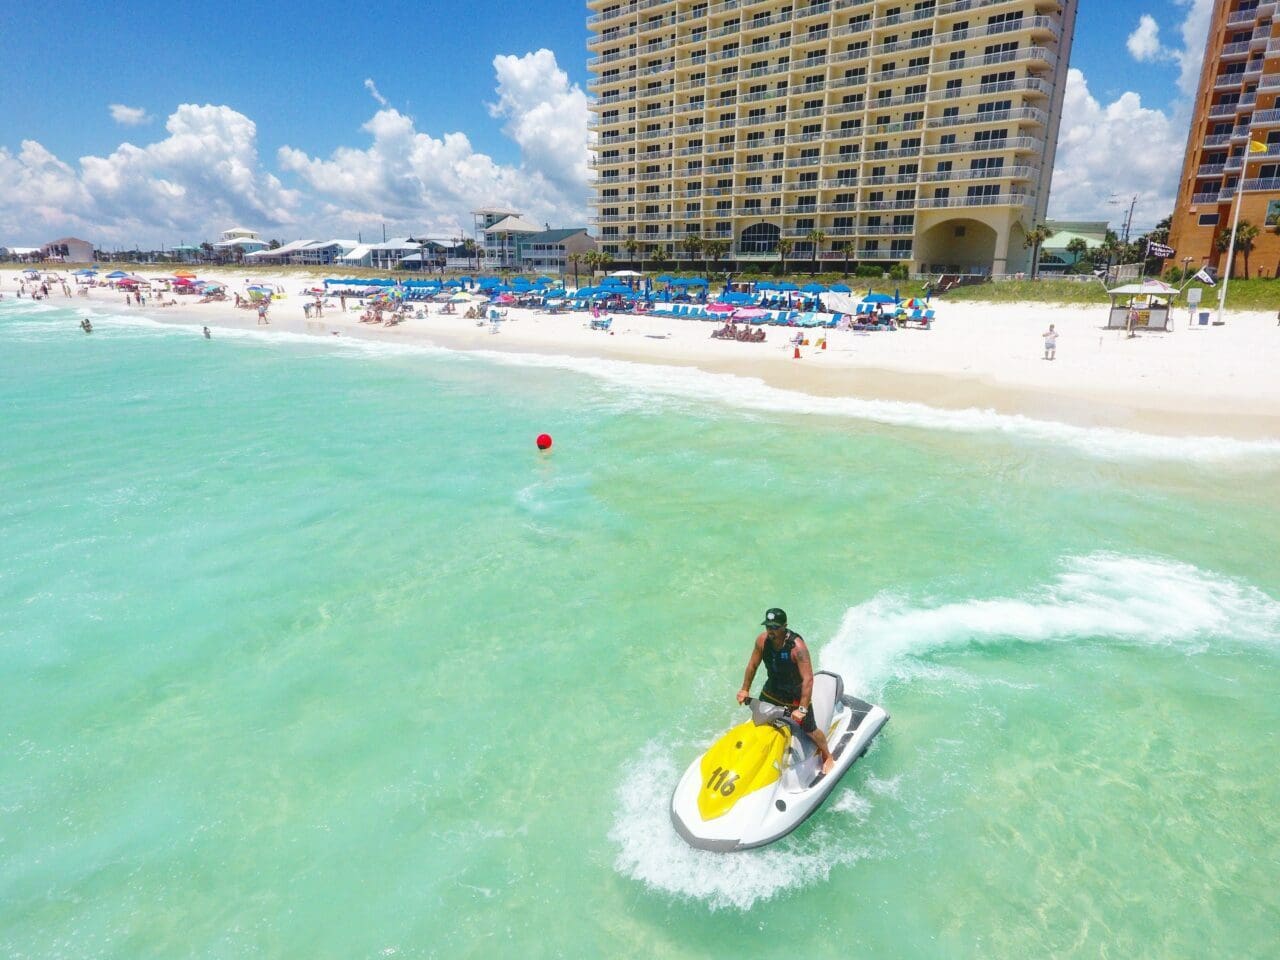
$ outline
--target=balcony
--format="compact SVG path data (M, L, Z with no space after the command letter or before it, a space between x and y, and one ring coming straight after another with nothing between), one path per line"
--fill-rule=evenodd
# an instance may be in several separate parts
M1009 121L1023 121L1043 125L1047 122L1047 114L1039 109L1027 107L987 111L972 114L935 118L926 121L926 126L931 129L946 128L965 125L999 123Z
M1040 173L1039 168L1027 165L1013 165L1015 166L947 171L937 171L920 174L921 182L956 181L991 179L1032 180Z
M1271 109L1254 112L1252 120L1252 126L1256 127L1263 126L1272 126L1280 124L1280 109Z
M1006 194L939 198L926 198L919 201L918 206L922 208L937 208L991 206L1021 206L1034 199L1031 195L1023 193Z
M1275 191L1280 190L1280 178L1268 178L1264 179L1247 179L1242 182L1242 190L1246 192L1251 191Z
M1218 194L1216 191L1209 193L1200 193L1193 195L1191 202L1193 205L1210 204L1216 204L1218 201Z
M924 147L924 155L941 155L966 152L979 152L988 153L1010 150L1028 152L1038 152L1044 150L1044 141L1036 138L1026 137L1016 137L997 140L969 141L959 143L930 145Z

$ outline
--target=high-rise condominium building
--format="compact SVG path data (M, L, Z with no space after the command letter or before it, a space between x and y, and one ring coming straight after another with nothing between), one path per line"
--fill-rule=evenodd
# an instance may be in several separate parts
M825 261L828 270L849 263L908 263L914 271L1004 273L1023 271L1029 258L1024 235L1045 217L1077 0L861 0L731 0L717 3L698 0L589 0L595 221L600 247L622 261L658 254L669 262L705 259L686 238L723 242L722 263L777 261L790 245L789 259Z
M1226 253L1218 249L1219 239L1229 237L1238 199L1240 220L1260 229L1248 255L1254 270L1275 276L1280 269L1280 238L1273 232L1280 223L1280 36L1272 36L1272 22L1280 3L1251 0L1219 0L1214 8L1169 239L1177 260L1190 266L1210 265L1225 273ZM1238 250L1235 267L1238 273L1245 260Z

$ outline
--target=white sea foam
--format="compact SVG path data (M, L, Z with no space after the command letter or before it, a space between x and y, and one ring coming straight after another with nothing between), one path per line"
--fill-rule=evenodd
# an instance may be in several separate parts
M977 644L1013 641L1045 643L1101 638L1109 642L1179 646L1191 654L1222 638L1249 644L1280 645L1280 602L1249 585L1170 560L1101 553L1064 559L1059 576L1016 597L980 599L933 605L913 605L908 597L885 594L849 609L831 641L814 643L823 667L842 673L850 690L881 703L887 684L940 675L926 660L930 653ZM653 742L628 764L619 787L611 838L619 847L615 865L620 872L669 895L702 901L710 908L748 909L753 903L824 881L833 868L886 855L870 841L850 843L850 837L866 836L865 823L875 818L876 805L900 803L901 778L880 779L874 772L876 747L801 832L760 850L728 855L692 850L669 824L667 800L684 764L692 760L698 747ZM941 676L964 682L954 669Z
M757 378L703 371L693 368L599 358L489 350L459 351L429 344L379 341L357 336L326 337L299 333L215 326L218 338L328 348L340 355L387 356L469 357L506 366L566 370L586 375L630 397L644 399L656 396L692 403L700 411L729 408L771 414L778 413L838 417L896 427L975 434L1002 435L1012 439L1072 449L1098 459L1125 461L1137 459L1195 462L1212 462L1251 457L1280 457L1280 441L1250 441L1221 437L1175 437L1098 427L1084 427L976 408L951 410L911 402L816 396L771 386ZM190 327L110 312L101 318L113 324L185 333Z
M1065 642L1095 638L1134 644L1179 645L1191 651L1202 649L1212 640L1226 637L1236 642L1280 644L1280 603L1252 586L1181 563L1162 559L1098 553L1064 559L1062 572L1053 580L1019 596L969 600L932 606L913 604L909 598L885 593L848 610L835 637L821 648L821 663L844 675L848 688L865 696L878 697L889 681L914 679L934 669L923 657L937 650L1012 640L1027 643Z
M788 839L762 849L731 855L695 850L676 834L669 821L668 799L679 774L670 744L649 743L639 757L634 760L617 792L618 807L610 837L620 848L614 864L620 872L668 894L703 901L710 909L748 909L757 902L825 880L833 868L876 855L870 848L849 843L848 826L866 820L871 804L856 796L842 795L823 812L824 821L807 832L804 844Z

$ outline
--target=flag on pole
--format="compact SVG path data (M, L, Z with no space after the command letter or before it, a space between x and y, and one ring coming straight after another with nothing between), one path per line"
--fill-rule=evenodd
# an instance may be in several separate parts
M1251 139L1249 142L1249 153L1266 153L1268 148L1266 144L1260 143Z
M1148 241L1147 250L1147 256L1160 259L1168 259L1173 257L1175 252L1170 246L1153 241Z
M1203 268L1195 274L1193 278L1211 286L1215 286L1215 280Z

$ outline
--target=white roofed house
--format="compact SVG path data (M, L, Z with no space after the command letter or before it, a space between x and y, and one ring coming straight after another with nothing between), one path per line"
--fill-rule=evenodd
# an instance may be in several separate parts
M266 249L245 255L246 262L306 265L327 265L336 262L345 254L357 246L356 241L334 240L295 240L274 249Z
M483 230L483 258L485 267L500 269L520 269L522 260L522 251L528 236L543 233L546 228L514 214L502 218Z
M212 246L221 257L241 258L248 254L256 252L267 248L268 244L262 240L257 232L244 228L234 227L222 232L220 241L213 242Z

